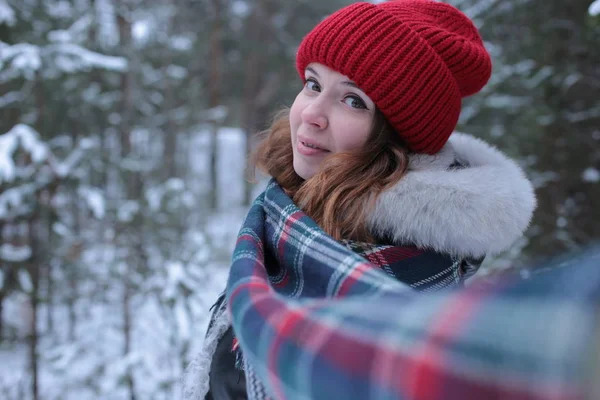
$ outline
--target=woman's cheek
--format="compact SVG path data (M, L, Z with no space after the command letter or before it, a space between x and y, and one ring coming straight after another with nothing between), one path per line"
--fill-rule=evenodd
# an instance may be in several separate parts
M348 124L343 128L338 135L337 145L338 151L345 151L354 150L362 147L366 144L370 131L370 124L366 124L362 121L358 121L354 123Z

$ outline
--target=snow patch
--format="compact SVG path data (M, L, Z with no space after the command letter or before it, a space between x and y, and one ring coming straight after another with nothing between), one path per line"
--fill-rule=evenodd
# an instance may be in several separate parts
M232 5L232 11L235 15L239 17L244 18L249 15L250 9L250 8L247 2L238 0L239 1L234 1Z
M140 207L137 201L130 200L125 202L124 202L118 210L117 217L119 221L124 222L132 222L136 214L140 211Z
M58 0L60 1L55 1L47 3L44 3L46 8L46 13L50 16L56 18L71 18L73 13L73 9L69 1L63 0Z
M183 51L189 51L192 47L193 43L192 39L184 36L175 36L173 37L172 37L170 42L171 46L174 50Z
M8 25L9 26L13 26L16 22L15 14L13 10L7 3L5 0L0 0L0 24L4 23Z
M66 237L71 234L71 232L69 228L64 224L60 222L55 222L52 226L52 230L57 234L61 236Z
M104 55L87 49L76 44L70 43L60 43L47 46L49 53L55 53L58 66L68 72L74 72L80 70L86 70L90 68L98 68L112 71L123 72L127 70L128 64L127 60L122 57Z
M47 36L49 41L51 42L62 43L67 43L72 41L73 39L70 33L66 30L53 30L55 31L50 31Z
M26 184L17 187L8 189L1 193L0 194L0 217L4 218L8 215L9 211L15 212L15 210L22 211L27 210L27 206L24 202L23 199L31 195L35 190L34 184ZM17 215L20 212L16 212Z
M8 80L22 75L25 79L34 80L36 72L42 67L41 51L39 47L26 43L10 45L0 41L0 72L0 80ZM10 61L11 68L4 67L4 63Z
M589 7L588 12L590 16L595 16L600 15L600 0L595 0Z
M97 37L104 48L110 48L118 45L120 38L116 20L116 14L114 5L112 0L97 0L94 2L98 23L99 33Z
M177 323L177 329L178 335L180 340L187 341L191 338L192 330L190 322L190 318L189 313L187 309L181 300L176 303L175 310L175 316Z
M31 257L32 252L30 246L15 246L9 243L5 243L0 246L0 259L10 262L23 262L27 260Z
M585 182L596 183L600 181L600 171L597 169L592 167L588 167L590 168L585 169L582 174L582 180Z
M167 285L163 293L166 299L171 300L175 299L177 295L177 290L178 286L182 283L185 278L185 273L183 265L181 262L175 262L171 261L166 264L166 268L168 276Z
M134 22L131 27L132 33L133 38L139 43L145 43L150 35L150 23L146 20L140 20Z
M33 290L33 285L31 277L27 270L26 270L22 268L20 270L19 268L17 275L20 286L24 293L31 293Z
M78 193L84 200L91 211L95 218L100 219L104 218L105 212L105 202L104 196L102 192L99 188L86 186L78 188Z
M187 69L181 66L175 65L169 65L166 70L166 73L170 78L178 80L185 79L183 78L187 77L188 73Z
M21 147L30 155L33 162L38 163L45 161L49 153L47 146L39 140L39 134L34 129L27 125L23 124L17 124L10 131L0 136L0 183L5 182L11 182L15 179L16 171L16 167L13 160L14 153Z

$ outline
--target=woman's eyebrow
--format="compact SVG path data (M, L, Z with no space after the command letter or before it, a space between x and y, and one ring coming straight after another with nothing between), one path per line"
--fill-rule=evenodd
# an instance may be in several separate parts
M354 82L349 80L348 81L344 81L340 83L357 89L362 91L358 85ZM320 78L320 76L317 72L317 71L312 68L312 67L308 67L304 70L310 72L316 76L316 77Z
M342 84L353 87L362 91L355 82L351 81L343 81Z
M318 77L320 77L318 73L311 67L307 67L306 70L307 71L311 72L312 73Z

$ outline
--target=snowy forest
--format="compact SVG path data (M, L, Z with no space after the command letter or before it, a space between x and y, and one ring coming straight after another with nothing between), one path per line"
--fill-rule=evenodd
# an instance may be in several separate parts
M181 373L202 344L210 307L224 287L235 237L249 205L265 181L253 182L247 178L246 157L255 133L266 127L274 112L291 103L302 84L293 66L296 48L305 33L331 12L352 2L341 0L0 0L0 400L109 399L181 399ZM526 237L505 254L486 261L481 280L514 271L525 278L532 263L550 256L580 250L600 237L600 0L449 0L474 20L494 61L493 77L482 92L465 100L458 130L483 138L519 160L534 183L539 205Z

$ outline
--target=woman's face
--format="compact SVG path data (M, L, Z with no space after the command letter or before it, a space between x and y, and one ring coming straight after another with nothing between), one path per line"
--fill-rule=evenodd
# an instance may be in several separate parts
M293 153L293 164L295 172L303 179L309 179L316 173L321 162L330 154L358 149L365 145L371 131L375 113L375 106L372 100L350 80L345 76L320 63L310 63L305 70L306 84L293 103L290 112L290 122Z

